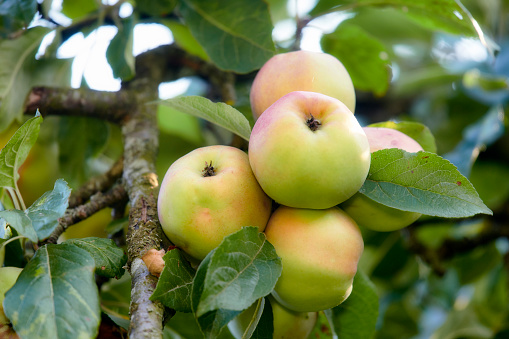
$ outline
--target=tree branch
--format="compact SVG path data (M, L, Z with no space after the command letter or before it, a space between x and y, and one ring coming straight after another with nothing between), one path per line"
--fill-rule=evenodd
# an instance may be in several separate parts
M132 287L130 311L131 317L129 332L130 338L162 338L163 319L164 307L160 302L149 300L157 282L157 278L151 275L141 258L150 249L161 249L162 239L163 238L157 214L157 195L158 181L155 169L155 164L158 145L158 131L156 117L156 106L144 104L157 99L157 82L142 78L126 85L134 89L135 100L138 104L133 107L129 118L124 121L121 125L124 138L124 169L123 176L131 204L129 219L129 225L126 239L128 250L128 265L132 280Z
M129 224L126 238L128 257L128 267L132 280L131 304L130 308L131 318L129 333L131 338L162 338L164 306L159 302L149 300L157 281L156 277L150 275L146 266L141 258L150 249L161 250L163 241L168 241L162 233L157 214L157 196L158 180L155 171L155 164L158 145L158 131L156 118L157 106L145 104L158 100L158 84L165 81L171 81L184 76L197 75L207 80L210 84L210 97L232 104L236 101L234 86L235 78L233 73L220 70L215 66L188 54L174 45L166 45L153 49L136 57L136 76L133 80L123 84L119 92L103 92L84 89L65 89L38 87L33 89L27 99L25 113L32 114L36 109L40 109L42 115L82 116L103 119L120 125L124 139L123 173L120 166L112 168L104 177L95 180L75 193L71 202L72 206L80 205L68 211L48 241L55 242L68 225L83 219L99 210L98 201L105 201L110 192L104 194L100 192L90 198L90 202L79 205L89 197L92 191L103 191L121 172L130 203ZM101 209L119 200L104 202ZM119 188L115 185L114 192Z
M411 226L401 231L406 239L408 249L420 257L423 261L427 263L434 272L439 276L443 276L446 272L444 262L453 258L458 255L471 251L479 247L484 246L500 238L509 238L509 228L507 224L507 215L502 215L498 214L486 221L483 230L474 237L465 237L458 239L445 238L438 248L430 248L420 242L415 232L417 226Z
M103 192L110 188L118 179L122 177L123 169L123 164L124 160L122 156L110 169L109 171L101 175L95 177L91 179L77 190L72 193L69 199L69 208L73 208L84 203L89 200L92 195L97 192Z
M68 209L62 218L60 218L59 223L51 235L46 241L46 243L56 243L60 235L70 226L89 217L102 209L112 205L127 198L126 192L122 184L116 184L112 189L105 193L99 192L95 194L91 197L89 202L74 208Z
M115 123L119 123L127 116L133 105L132 94L126 91L110 92L96 91L88 89L72 89L64 88L34 87L28 96L25 105L25 114L34 114L38 108L44 118L47 115L53 115L76 116L98 118Z

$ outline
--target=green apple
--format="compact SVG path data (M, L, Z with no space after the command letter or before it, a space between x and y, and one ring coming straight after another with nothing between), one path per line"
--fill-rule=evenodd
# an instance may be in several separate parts
M386 206L375 201L360 193L357 193L339 206L356 221L358 225L377 231L394 231L405 227L416 221L422 215L419 213L399 210ZM397 148L402 149L408 152L417 152L423 150L421 146L413 139L407 135L399 131L389 128L364 127L370 146L370 151L373 152L383 149L392 148Z
M5 297L5 293L14 285L18 277L22 270L21 268L13 267L0 267L0 325L10 324L10 321L5 315L3 307L3 301Z
M267 297L266 302L270 302L273 316L273 326L274 330L272 338L276 339L307 339L316 323L318 315L317 312L295 312L286 308L277 302L274 298L269 296ZM236 339L240 339L253 320L257 311L258 302L256 302L240 314L233 320L228 325L229 330Z
M330 54L305 51L295 51L276 55L267 61L257 74L253 83L250 93L250 99L253 115L255 120L271 105L281 97L293 91L307 91L321 93L335 98L341 101L354 113L356 97L352 81L347 71L341 62Z
M272 215L265 230L266 238L274 247L279 257L281 257L283 266L281 275L277 282L273 292L275 299L285 307L298 312L310 312L324 310L339 305L351 294L353 279L357 271L357 266L364 248L363 238L357 225L347 214L337 207L324 210L297 209L284 206L280 206Z
M165 233L172 242L195 259L201 260L213 249L218 246L224 237L239 230L244 226L255 226L259 228L260 232L264 230L271 212L271 200L263 191L256 180L252 172L247 155L242 151L236 148L227 146L210 146L197 149L180 158L172 164L165 175L161 185L158 200L158 211L160 222Z
M249 144L249 159L254 174L264 191L279 204L297 208L326 209L345 201L358 191L363 184L368 173L371 159L367 137L355 117L343 103L336 99L319 93L300 91L288 93L277 101L257 120L252 131Z

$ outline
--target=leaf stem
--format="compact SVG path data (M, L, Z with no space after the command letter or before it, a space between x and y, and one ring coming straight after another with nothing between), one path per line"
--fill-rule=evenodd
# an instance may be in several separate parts
M23 198L19 189L16 181L15 186L15 191L14 191L19 202L20 202L22 210L24 211L26 210L26 206L24 202Z
M5 188L8 192L12 202L13 202L14 208L18 210L21 210L21 206L19 201L18 199L18 195L15 190L12 189L12 187Z
M1 244L0 245L0 250L5 246L11 242L12 242L19 239L28 238L22 235L19 235L9 239Z

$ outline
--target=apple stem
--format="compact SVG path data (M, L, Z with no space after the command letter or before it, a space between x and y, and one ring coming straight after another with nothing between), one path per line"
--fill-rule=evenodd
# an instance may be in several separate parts
M310 119L309 117L306 121L307 126L313 131L316 131L319 127L321 124L322 123L318 120L314 118L312 114L310 114Z
M210 161L210 163L205 162L205 167L202 171L202 173L203 177L207 177L214 176L215 174L215 170L213 166L212 165L212 161Z

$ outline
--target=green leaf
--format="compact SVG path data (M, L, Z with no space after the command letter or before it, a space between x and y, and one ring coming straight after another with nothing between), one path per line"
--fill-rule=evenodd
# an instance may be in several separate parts
M495 210L502 207L505 202L509 200L509 180L506 179L509 177L509 167L505 162L483 161L476 161L472 169L469 179L476 189L480 197L490 209Z
M493 74L482 72L478 68L472 69L464 73L462 81L463 85L468 89L472 89L479 88L485 91L498 91L503 90L507 91L509 88L509 80L507 76L497 74Z
M21 120L23 113L25 100L32 87L37 86L47 86L47 85L64 87L69 85L71 73L72 59L67 60L63 59L46 59L36 60L35 55L43 38L51 30L41 27L35 27L29 29L22 35L16 39L0 41L0 62L1 66L0 71L0 132L9 126L14 119Z
M191 299L191 295L193 279L195 271L184 257L183 257L179 249L172 249L163 256L165 264L164 268L159 279L156 287L150 299L151 300L159 300L166 306L180 312L192 312Z
M37 0L2 0L0 3L0 36L6 37L10 34L27 27L33 19L37 11Z
M100 2L93 0L66 0L62 2L62 14L72 19L80 18L86 16L86 15L99 9Z
M204 139L198 118L181 112L171 107L163 105L158 105L157 110L157 120L159 129L164 133L177 136L191 143L198 145L202 144Z
M64 243L76 246L87 251L94 260L95 262L95 273L102 276L110 278L118 278L122 277L125 271L124 266L127 261L127 256L124 251L115 244L113 240L109 239L93 237L87 237L89 238L71 239L64 242Z
M193 311L200 330L202 334L205 338L216 338L224 327L239 314L242 313L240 311L216 310L209 312L201 316L197 316L196 313L202 293L203 293L205 280L211 257L215 251L215 249L208 254L200 264L193 280L191 299L191 303Z
M374 127L391 128L399 131L409 136L419 143L424 150L425 151L433 153L436 153L437 150L434 136L433 135L427 126L418 122L404 121L399 122L389 121L385 121L387 122L382 122L371 124L367 127Z
M372 153L371 167L367 179L359 191L377 202L393 208L420 213L433 216L458 218L472 216L479 213L492 214L491 210L485 206L472 185L457 169L453 164L437 155L427 152L409 153L399 149L384 149Z
M49 244L38 249L35 255L23 270L14 286L6 293L4 303L4 310L7 316L11 320L15 330L21 338L94 338L97 334L100 321L100 312L98 292L93 273L95 268L94 260L86 251L75 246L64 244L55 245Z
M63 179L58 179L55 183L53 190L45 193L27 209L26 213L32 222L32 226L37 233L39 240L47 239L58 225L59 220L64 214L68 206L68 202L71 191L71 189Z
M177 3L177 0L136 0L136 9L143 13L153 16L159 17L160 16L166 16L172 12Z
M340 25L335 32L323 36L321 42L322 47L325 52L333 55L342 62L352 79L355 88L365 91L372 91L376 96L381 96L385 94L389 85L391 75L389 69L389 55L384 46L378 39L372 36L360 27L347 22Z
M31 219L26 215L24 211L16 210L9 210L5 211L0 211L0 218L3 218L11 228L15 229L19 235L24 236L36 244L39 240L36 232L32 225Z
M224 103L214 103L206 98L199 96L188 96L186 97L179 97L158 102L160 105L164 105L172 108L180 112L186 113L206 120L216 124L238 135L244 139L249 140L251 129L248 121L243 114L231 106Z
M192 313L177 312L169 321L164 328L163 339L175 339L202 338L203 335ZM223 330L216 339L234 339L234 338L229 331Z
M502 261L502 257L495 244L496 243L491 243L485 246L480 246L464 254L458 255L451 260L450 265L456 270L461 285L465 285L470 284L478 280L495 267Z
M443 156L456 165L463 175L469 176L473 164L477 158L481 148L491 144L497 140L503 135L505 130L504 125L504 120L505 116L502 107L496 106L488 111L480 120L469 126L463 131L463 138L453 151L452 151Z
M111 41L106 51L106 55L108 62L112 68L114 78L119 78L125 81L131 79L135 73L135 60L132 52L133 46L133 34L134 16L131 16L121 22L122 24L117 26L118 31L114 38Z
M210 311L221 309L241 311L247 308L257 300L269 294L273 289L281 273L281 260L277 255L274 248L266 239L264 234L259 232L257 227L244 227L239 231L225 238L212 254L207 270L201 295L196 311L197 316L201 316Z
M267 4L260 0L223 0L215 1L183 0L180 4L180 11L193 35L203 47L213 62L220 68L241 73L247 73L260 68L275 52L272 36L272 24Z
M19 176L18 171L19 168L28 156L30 150L35 143L39 133L40 128L43 118L38 114L37 116L26 121L14 134L5 146L0 152L0 187L16 189Z
M211 61L204 49L194 37L188 27L174 20L164 20L163 23L170 29L172 33L176 43L186 51L191 54L197 56L206 61Z
M125 274L119 279L111 279L101 286L100 295L101 305L104 312L111 316L117 317L129 322L130 303L131 293L131 278L129 274Z
M485 278L480 281L475 290L473 300L476 312L482 323L489 325L490 328L502 328L507 322L507 318L509 311L506 300L507 301L509 297L509 292L506 285L509 283L507 270L504 269L503 260L499 260L496 264L496 266Z
M58 179L54 186L54 190L45 193L31 206L25 211L16 210L0 211L0 220L2 218L21 235L25 236L34 242L41 240L47 239L58 225L58 221L64 214L68 206L68 201L71 191L64 180Z
M108 125L105 121L83 117L67 117L60 119L58 129L59 159L60 170L63 176L68 180L71 187L77 187L85 181L91 174L87 162L92 158L97 156L104 148L109 138L110 133L110 129Z
M342 1L340 5L336 0L323 0L318 2L317 6L310 12L313 16L334 10L341 11L343 6L349 9L354 6L357 7L365 6L374 7L390 7L400 11L419 24L431 30L440 30L455 34L462 34L471 36L476 34L476 29L477 23L474 23L473 19L468 11L459 1L451 0L438 0L434 1L424 0L350 0Z
M493 330L487 327L481 323L478 317L475 313L475 310L471 303L466 308L454 309L449 312L445 321L442 325L432 336L434 339L469 338L474 338L479 339L484 338L486 339L493 338Z
M272 339L274 331L274 323L273 312L271 304L269 299L263 297L258 303L258 307L263 308L261 314L254 313L253 316L259 318L252 322L252 327L254 327L254 330L249 328L245 331L251 330L253 335L246 335L245 338L258 339Z
M363 272L358 271L354 279L352 292L348 299L338 306L332 308L332 322L336 333L339 338L346 339L350 338L355 339L369 339L373 337L378 316L379 303L378 302L378 297L375 286Z

